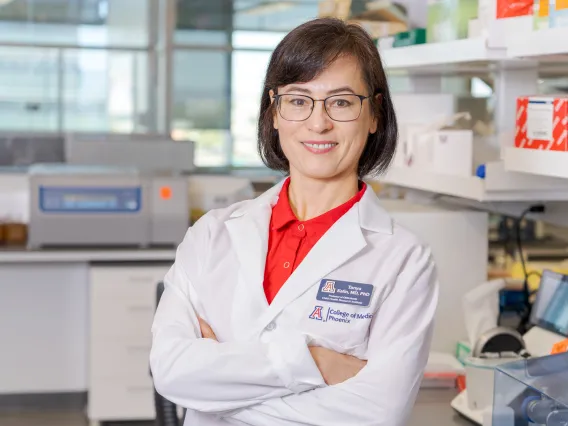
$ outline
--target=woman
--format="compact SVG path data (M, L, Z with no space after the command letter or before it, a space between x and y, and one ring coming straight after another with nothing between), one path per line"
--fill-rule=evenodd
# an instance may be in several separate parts
M188 409L185 425L403 425L409 417L427 360L437 299L437 285L431 252L410 233L392 222L371 189L360 178L386 168L394 155L397 135L396 119L378 52L369 36L361 28L328 18L305 23L288 34L274 51L267 72L259 119L259 149L266 166L289 173L288 178L256 199L209 212L190 228L178 250L175 263L165 278L166 287L154 320L151 365L157 391L168 399Z

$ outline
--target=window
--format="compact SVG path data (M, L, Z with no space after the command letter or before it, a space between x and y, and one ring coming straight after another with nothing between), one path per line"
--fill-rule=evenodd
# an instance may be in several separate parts
M177 50L174 54L173 83L172 135L177 139L188 139L196 141L196 156L195 161L198 166L224 166L230 163L230 140L229 136L230 122L229 100L230 96L229 81L230 71L229 67L230 53L222 51L192 50Z
M68 131L89 131L131 133L143 133L151 130L147 67L147 56L145 52L71 49L64 51L63 98L63 130Z
M232 72L231 97L232 101L231 114L231 133L233 145L233 157L232 162L234 166L244 166L251 167L263 165L257 152L257 127L260 102L266 70L273 50L287 33L281 32L234 31L233 38Z
M257 152L257 124L260 101L265 75L271 52L240 51L233 51L232 71L232 97L231 120L231 130L233 141L233 166L258 166L262 164Z
M0 47L0 130L33 131L58 131L58 62L57 49L22 48Z
M0 42L7 42L52 45L85 46L147 46L149 42L148 23L150 12L150 0L40 0L12 0L0 7Z
M150 98L149 73L149 0L15 0L0 2L0 128L7 130L126 132L150 132L155 126ZM11 43L19 46L1 47L2 43ZM112 50L99 48L112 45Z
M99 50L16 47L0 47L0 129L5 130L124 132L150 132L149 120L151 112L148 99L147 54L143 52L128 52Z
M318 1L202 0L1 0L0 5L0 130L16 130L141 133L165 129L176 139L196 141L195 161L197 166L210 167L238 166L253 167L261 165L257 152L257 117L265 72L272 51L290 29L318 14ZM175 16L175 20L162 18Z
M313 1L284 0L272 1L245 0L234 0L234 6L233 25L235 29L240 30L265 31L272 32L272 31L287 32L306 21L317 17L318 13L319 1Z

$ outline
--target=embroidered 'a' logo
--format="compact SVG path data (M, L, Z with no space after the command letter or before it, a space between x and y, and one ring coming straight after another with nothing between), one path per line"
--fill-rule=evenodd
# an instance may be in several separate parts
M321 306L315 306L313 311L308 318L321 321L322 319L322 311L323 307Z

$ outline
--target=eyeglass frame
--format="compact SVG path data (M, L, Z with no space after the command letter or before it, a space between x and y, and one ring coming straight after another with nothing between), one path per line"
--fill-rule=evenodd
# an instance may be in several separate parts
M276 94L272 97L276 103L277 110L280 115L284 120L294 122L300 122L305 121L309 119L313 113L316 103L320 101L323 102L323 106L326 113L329 118L334 121L339 122L350 122L358 120L361 114L363 101L372 97L372 95L367 96L359 95L352 93L348 93L331 95L326 98L322 99L315 99L307 95L301 94L287 94ZM357 117L351 120L337 120L331 117L326 107L326 101L331 98L341 96L346 95L356 96L360 101L360 109L359 113ZM289 120L284 117L281 112L281 105L279 99L283 96L288 96L286 95L295 96L293 95L305 97L311 99L313 104L309 116L302 120Z

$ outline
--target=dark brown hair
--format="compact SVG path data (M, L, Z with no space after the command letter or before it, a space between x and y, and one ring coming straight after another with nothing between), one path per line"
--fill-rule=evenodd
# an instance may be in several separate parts
M276 94L279 87L294 83L308 82L314 79L339 57L349 55L355 57L359 62L367 88L369 92L372 111L378 121L377 131L373 134L369 134L366 145L359 161L358 172L359 178L384 172L390 164L395 153L398 134L396 118L385 74L377 48L366 31L356 24L349 24L341 20L332 18L322 18L310 21L299 26L286 35L273 52L268 66L261 99L258 127L258 150L264 164L271 169L289 173L289 163L281 148L277 129L273 128L274 110L276 103L272 104L269 93L272 89Z

